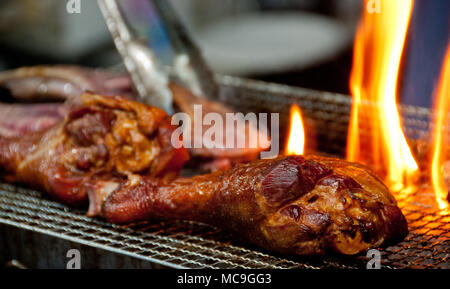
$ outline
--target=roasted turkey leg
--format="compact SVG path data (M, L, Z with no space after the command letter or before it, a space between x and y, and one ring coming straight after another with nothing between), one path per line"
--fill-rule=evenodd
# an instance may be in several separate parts
M87 189L92 185L105 192L113 190L115 185L107 181L113 178L126 178L136 173L161 178L176 175L188 158L188 152L183 148L176 149L171 143L171 136L174 129L170 123L170 117L162 110L118 97L109 97L88 93L80 96L80 104L72 109L64 119L46 130L27 133L19 137L0 137L0 166L3 178L8 181L25 183L38 189L43 190L67 204L81 204L87 202ZM101 182L102 188L98 187Z
M330 251L345 254L355 254L372 247L394 243L402 240L408 232L406 221L395 200L381 181L367 169L359 165L336 159L313 157L290 156L269 160L260 160L215 173L187 178L179 178L169 183L153 178L141 177L133 182L117 182L115 191L106 197L97 190L90 190L89 195L92 204L96 204L97 211L91 208L90 215L100 215L115 223L127 223L155 219L182 219L198 221L226 229L245 241L276 252L303 255L323 254Z

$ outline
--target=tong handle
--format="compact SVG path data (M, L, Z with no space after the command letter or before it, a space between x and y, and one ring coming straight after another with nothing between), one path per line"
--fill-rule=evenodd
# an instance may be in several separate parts
M218 89L212 72L204 59L200 50L190 36L177 14L168 0L150 0L158 14L165 28L175 54L174 67L178 76L189 88L194 94L208 98L212 100L217 98Z
M169 114L173 113L172 102L172 94L168 86L169 82L168 77L160 66L152 51L144 44L132 33L121 12L118 4L116 0L98 0L98 4L106 23L107 27L113 38L116 47L123 60L126 69L130 75L139 96L139 100L144 103L162 108Z

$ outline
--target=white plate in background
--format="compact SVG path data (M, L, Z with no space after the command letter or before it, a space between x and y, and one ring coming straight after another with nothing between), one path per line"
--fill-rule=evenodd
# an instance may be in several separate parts
M317 14L297 12L275 13L264 12L260 13L244 14L219 20L210 23L205 27L196 31L194 38L200 47L206 59L214 71L236 75L261 74L284 71L292 69L304 69L328 60L339 53L351 44L353 37L352 32L337 21Z

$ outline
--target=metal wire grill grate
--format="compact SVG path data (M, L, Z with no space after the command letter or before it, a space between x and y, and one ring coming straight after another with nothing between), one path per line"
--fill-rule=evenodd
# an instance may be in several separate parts
M386 248L382 255L386 265L393 267L421 269L425 268L446 269L450 269L450 215L446 211L441 211L433 204L434 196L430 188L424 186L416 193L411 195L397 196L399 205L405 215L408 222L410 233L402 243Z
M178 222L144 223L129 228L110 224L100 220L86 217L82 211L70 209L63 205L47 199L38 192L5 184L0 184L0 222L22 228L118 253L127 255L170 267L177 268L267 268L276 269L299 268L320 268L312 263L300 262L286 259L243 247L230 244L226 234L221 231L202 224L190 222ZM332 260L323 260L319 267L336 267ZM340 267L347 267L342 263Z
M183 221L139 224L128 228L110 224L100 220L86 217L83 211L72 209L47 199L38 192L6 184L0 184L0 223L17 227L148 261L154 263L173 268L283 268L365 268L367 260L364 256L352 257L334 256L309 259L297 257L278 256L244 245L233 242L227 234L217 229L198 223ZM317 149L322 152L338 155L342 155L345 148L346 131L351 100L345 96L244 80L237 78L222 76L216 76L222 85L220 93L222 100L244 112L249 111L257 112L264 111L280 112L280 124L283 128L287 121L286 116L291 103L296 102L301 106L305 116L312 121L306 122L308 131L315 130L318 141ZM407 218L411 234L401 243L381 251L383 265L389 268L450 268L448 257L450 253L450 216L438 211L435 206L428 204L433 197L429 189L425 188L412 196L398 196L399 204ZM415 136L427 134L428 129L429 110L416 107L403 107L402 111L407 133Z

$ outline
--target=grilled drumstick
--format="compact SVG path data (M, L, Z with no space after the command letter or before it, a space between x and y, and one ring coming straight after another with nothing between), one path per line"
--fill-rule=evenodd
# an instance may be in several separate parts
M107 179L139 173L145 175L162 177L171 173L177 173L189 156L184 148L176 149L171 144L172 127L170 123L170 117L162 110L135 102L116 97L108 97L87 93L80 97L80 105L72 109L63 121L43 131L31 132L19 137L0 137L0 166L7 181L22 182L47 192L68 204L79 204L87 201L86 188L92 183L97 183L98 179ZM106 182L102 190L106 192L115 188Z
M313 157L290 156L271 160L261 160L235 167L229 170L188 178L181 178L169 183L154 178L142 177L135 179L133 183L110 180L117 188L107 196L96 188L90 189L89 196L91 202L90 215L100 215L115 223L126 223L154 219L184 219L198 221L226 229L245 241L276 252L304 255L322 254L330 251L346 254L356 254L369 248L400 241L405 237L408 231L406 221L395 200L381 181L368 170L359 165L336 159Z

